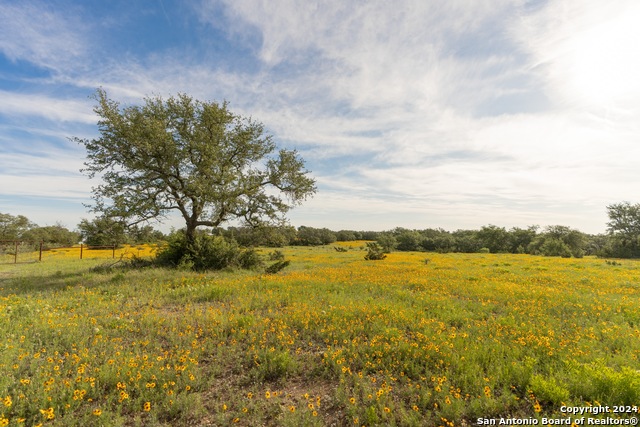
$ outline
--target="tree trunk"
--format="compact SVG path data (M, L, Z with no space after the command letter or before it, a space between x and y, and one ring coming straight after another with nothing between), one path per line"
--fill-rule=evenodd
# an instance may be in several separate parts
M194 252L195 250L196 236L196 226L193 222L189 221L186 228L185 233L186 244L186 248L188 252Z

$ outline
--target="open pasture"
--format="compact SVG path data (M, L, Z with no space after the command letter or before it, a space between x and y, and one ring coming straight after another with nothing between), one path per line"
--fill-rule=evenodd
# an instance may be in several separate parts
M94 248L77 245L71 247L51 248L44 247L42 251L39 250L39 244L36 242L25 242L17 246L18 252L16 258L16 246L12 243L0 244L0 264L23 263L41 261L57 261L73 259L90 259L95 258L106 259L110 258L117 259L130 259L134 257L148 257L154 255L157 249L157 245L124 245L117 247L104 247Z
M86 426L181 425L288 425L293 426L354 425L445 426L476 425L478 418L513 417L523 418L566 417L560 406L640 405L640 264L631 260L611 263L595 258L574 259L548 258L525 255L394 253L381 261L366 261L358 243L339 253L331 247L281 249L292 265L274 276L243 271L202 274L153 268L133 269L95 268L111 260L64 258L34 264L0 265L0 425ZM598 417L627 417L632 414L598 414Z

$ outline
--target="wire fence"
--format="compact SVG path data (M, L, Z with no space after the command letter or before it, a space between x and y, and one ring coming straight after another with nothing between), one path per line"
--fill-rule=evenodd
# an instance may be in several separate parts
M107 258L121 258L144 257L152 256L157 249L157 245L126 245L90 246L83 244L71 246L49 246L44 242L0 240L0 264L14 264L61 259L84 259Z

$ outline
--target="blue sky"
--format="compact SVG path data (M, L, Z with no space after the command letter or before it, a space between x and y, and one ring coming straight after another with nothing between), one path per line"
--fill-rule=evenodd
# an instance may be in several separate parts
M99 86L124 104L140 103L146 95L169 96L183 91L201 100L229 100L232 110L263 122L280 146L298 149L318 183L318 195L290 213L291 224L333 228L381 230L395 227L465 229L491 224L507 227L562 224L595 234L606 231L606 205L626 200L639 203L640 115L640 27L640 3L634 0L590 1L586 0L344 1L243 0L147 1L0 1L0 213L23 214L42 226L61 222L73 229L82 218L92 216L82 204L90 202L91 181L79 172L86 153L68 137L96 137L97 129L91 96ZM163 226L181 226L176 218Z

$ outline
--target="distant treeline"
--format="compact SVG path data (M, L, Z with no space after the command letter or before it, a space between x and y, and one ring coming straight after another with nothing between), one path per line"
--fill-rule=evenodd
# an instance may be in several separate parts
M565 226L549 226L542 230L537 226L507 229L493 225L487 225L478 230L459 230L450 232L440 228L422 230L399 228L387 231L363 231L347 230L333 231L326 228L317 228L302 226L296 229L292 227L253 229L231 227L217 232L229 238L233 238L244 246L273 246L302 245L307 246L324 245L339 241L371 240L377 242L386 251L421 251L447 253L452 252L477 253L517 253L536 254L549 256L580 257L587 255L614 256L610 235L589 235Z
M457 230L452 232L439 228L415 229L397 228L386 231L334 230L304 226L296 228L292 226L234 227L213 229L211 233L235 240L239 245L248 247L255 246L278 247L293 245L308 246L326 245L339 241L350 241L361 240L376 241L386 252L397 251L408 251L482 253L514 253L568 257L582 257L586 255L594 255L603 257L640 258L640 204L631 205L628 201L608 206L607 234L590 235L567 226L557 225L541 228L535 225L524 228L515 227L510 229L493 225L484 226L477 230ZM142 226L137 225L126 227L121 223L101 216L91 221L83 219L75 232L58 225L42 227L35 225L22 215L16 216L0 213L0 240L15 240L42 241L46 244L59 246L75 244L81 241L89 245L101 245L150 243L164 240L168 237L148 225Z
M22 215L13 216L13 215L0 213L0 241L16 241L29 242L37 246L42 242L45 248L72 246L82 242L90 246L109 246L113 245L151 243L163 240L167 237L161 232L148 225L144 226L135 225L127 228L121 223L105 218L97 218L91 221L83 219L75 231L70 230L59 223L51 226L39 226Z
M594 255L602 257L633 258L640 258L640 205L624 202L607 206L609 221L607 225L607 233L594 235L585 233L567 226L557 225L542 228L535 225L524 228L515 227L510 229L493 225L484 226L477 230L457 230L452 232L439 228L415 229L397 228L383 232L346 230L334 231L328 229L302 226L298 228L289 227L254 229L233 227L217 231L225 236L234 238L241 244L247 246L325 245L338 241L368 240L377 242L386 252L397 251L457 252L470 253L514 253L568 257L582 257L586 255Z

